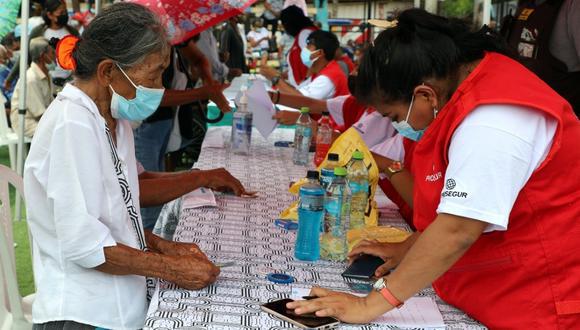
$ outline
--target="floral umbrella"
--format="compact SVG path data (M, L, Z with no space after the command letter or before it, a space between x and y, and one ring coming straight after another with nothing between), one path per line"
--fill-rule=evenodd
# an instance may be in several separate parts
M0 0L0 38L4 37L7 34L12 31L16 25L16 23L21 4L21 0Z
M240 14L249 6L258 0L129 0L129 1L143 5L147 7L160 16L167 29L172 44L178 44L187 40L196 34L208 28L228 19L233 16Z

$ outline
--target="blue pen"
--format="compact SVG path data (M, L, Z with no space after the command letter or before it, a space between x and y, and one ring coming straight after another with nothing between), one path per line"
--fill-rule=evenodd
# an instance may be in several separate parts
M294 221L282 219L276 219L275 221L275 225L286 230L294 230L298 229L298 223Z

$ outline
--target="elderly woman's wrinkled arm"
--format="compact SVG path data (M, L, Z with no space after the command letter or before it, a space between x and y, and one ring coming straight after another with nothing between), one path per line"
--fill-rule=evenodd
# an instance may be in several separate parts
M182 250L190 249L191 253L176 253L171 255L160 252L146 252L120 244L114 246L104 248L104 252L106 261L94 269L110 274L117 275L137 275L160 278L174 283L186 289L197 290L215 282L221 270L211 263L203 254L199 255L192 246L188 245L183 249L173 249L174 251L183 252ZM168 249L172 243L179 245L179 243L164 241L159 238L160 241L153 243L155 249L160 249L160 244L167 244ZM152 244L151 233L147 233L147 243Z

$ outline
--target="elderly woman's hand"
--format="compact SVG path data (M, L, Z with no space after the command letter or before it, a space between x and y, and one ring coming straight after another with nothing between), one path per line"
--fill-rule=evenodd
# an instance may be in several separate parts
M163 278L176 284L183 288L191 290L199 290L215 282L220 273L220 268L219 268L206 258L201 258L191 255L184 255L182 256L168 256L167 275Z
M206 180L205 187L218 191L223 192L231 192L238 196L248 196L252 197L256 195L256 192L247 191L240 181L233 176L230 172L223 168L214 169L205 171L196 171L192 172L192 175L202 175Z
M297 121L299 116L300 116L300 112L292 111L287 111L283 110L285 111L279 111L272 116L272 119L275 119L279 124L286 125L292 125L296 124Z
M209 260L202 250L194 243L178 242L163 240L162 242L158 243L158 247L161 253L165 255L182 256L192 256L197 257L203 259Z
M369 297L360 297L346 293L337 292L321 288L312 288L310 295L320 297L316 299L290 302L285 306L290 309L293 309L296 314L303 314L314 313L319 317L334 317L344 322L351 323L364 324L371 321L389 309L388 305L381 301L375 301L371 304Z

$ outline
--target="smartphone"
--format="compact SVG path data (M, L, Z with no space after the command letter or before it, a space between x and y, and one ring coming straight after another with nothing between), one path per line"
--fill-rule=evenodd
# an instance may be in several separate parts
M378 257L366 254L364 254L356 259L341 275L344 277L362 280L369 280L373 277L376 270L379 266L385 263L382 259Z
M286 308L286 304L293 301L292 299L283 299L261 305L262 310L296 326L303 329L315 329L319 330L326 329L332 329L338 326L340 322L336 319L331 317L318 317L314 314L308 314L298 315L292 310Z
M276 141L274 144L275 147L284 147L288 148L293 147L293 142L291 141Z

